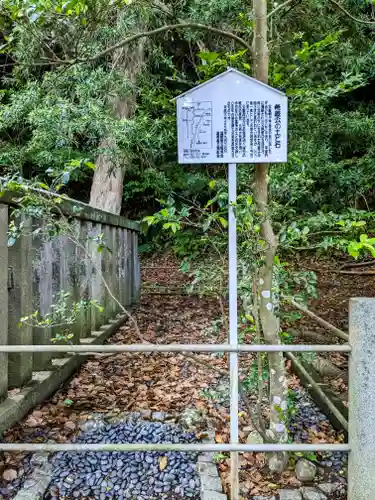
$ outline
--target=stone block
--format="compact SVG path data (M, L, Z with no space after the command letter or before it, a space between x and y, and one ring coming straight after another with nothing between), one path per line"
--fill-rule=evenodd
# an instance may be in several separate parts
M312 487L303 487L299 490L301 491L303 500L327 500L327 499L326 495L316 488Z
M204 474L200 476L201 484L201 491L209 490L216 491L222 491L222 487L220 478L217 476L211 476Z
M340 483L322 483L316 486L327 496L332 494L337 491L340 487Z
M281 489L279 493L279 500L302 500L302 495L300 491L295 489Z
M216 465L206 462L199 462L198 460L198 472L203 475L214 476L218 476L218 473Z
M317 471L317 467L313 463L303 458L297 462L296 467L296 475L299 481L306 482L314 481L313 480L316 475Z
M214 491L209 491L205 490L207 491L203 491L201 495L201 500L227 500L227 496L221 493Z
M164 422L164 421L166 417L166 413L162 411L160 412L153 412L152 415L152 419L153 421Z
M214 458L215 453L213 452L205 452L201 454L200 453L198 461L201 462L207 462L212 463Z
M21 489L14 498L14 500L41 500L45 497L45 493L51 480L52 476L52 465L46 460L41 468L36 468L29 479L26 481Z

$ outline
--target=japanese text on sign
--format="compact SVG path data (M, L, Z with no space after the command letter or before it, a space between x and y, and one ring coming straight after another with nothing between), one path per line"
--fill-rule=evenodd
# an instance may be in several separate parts
M286 127L287 100L283 94L234 70L230 70L221 76L196 88L177 99L179 159L180 163L246 163L286 161L287 142Z

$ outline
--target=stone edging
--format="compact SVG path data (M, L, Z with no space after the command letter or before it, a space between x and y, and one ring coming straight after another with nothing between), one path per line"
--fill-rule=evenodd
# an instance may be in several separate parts
M227 496L222 493L222 486L220 477L216 466L213 462L214 454L213 452L205 452L198 455L197 471L200 479L201 489L201 500L227 500ZM207 437L201 441L205 444L215 443L215 431L212 427L207 430Z
M80 365L88 359L88 356L82 355L75 355L65 358L57 358L52 361L52 370L46 371L34 372L32 380L17 394L9 397L4 401L0 403L0 434L12 426L18 423L32 408L41 403L58 389L75 371ZM102 326L98 332L91 332L91 336L80 340L82 344L89 345L98 345L103 344L105 340L115 333L127 319L127 315L122 315Z
M285 353L285 355L291 362L292 369L299 378L302 384L308 392L316 404L327 417L334 428L338 431L343 431L346 438L348 437L348 410L344 405L342 401L337 397L310 363L305 363L300 361L291 353ZM312 378L316 384L316 387L309 383L308 376Z
M33 455L31 462L36 467L31 475L25 482L22 488L13 499L15 500L42 500L52 478L52 466L48 459L48 454L44 453L37 453Z
M281 489L278 494L279 500L327 500L327 495L330 495L335 492L339 489L340 485L336 483L323 483L315 485L317 487L302 487L299 489ZM276 500L276 496L253 496L251 500Z

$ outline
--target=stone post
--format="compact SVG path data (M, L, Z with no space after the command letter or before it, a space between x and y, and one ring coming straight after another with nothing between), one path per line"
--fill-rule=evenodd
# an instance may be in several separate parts
M113 260L114 256L112 250L111 227L107 225L102 225L102 231L104 235L105 244L107 248L104 249L102 253L102 270L103 276L107 284L108 288L112 291L112 272ZM102 314L102 320L101 324L103 324L109 320L112 316L112 305L113 301L103 281L102 281L101 285L102 289L102 296L104 311Z
M90 295L92 300L97 300L100 305L104 306L103 301L103 287L100 272L103 272L103 267L102 262L103 252L98 252L98 244L91 239L90 244L91 265L90 288L91 286ZM93 331L98 330L101 325L104 324L103 313L100 313L97 308L93 307L91 309L91 330ZM93 238L102 233L102 225L94 223L92 226L90 237Z
M134 244L133 248L134 256L134 284L135 288L134 293L135 302L138 303L140 298L141 288L141 272L139 255L138 248L138 239L139 235L138 232L134 231Z
M31 314L32 312L32 238L31 234L32 228L31 219L27 218L24 222L22 233L14 245L8 248L8 259L11 275L11 286L9 287L8 304L8 340L9 344L20 344L22 345L33 344L33 338L32 327L27 325L20 325L20 319ZM19 387L29 382L32 376L33 364L33 357L31 353L20 353L9 354L9 366L8 371L9 383L9 387Z
M125 289L124 279L125 275L125 259L124 238L124 234L125 230L120 227L117 230L118 243L117 248L117 276L119 299L120 302L124 307Z
M8 220L8 206L0 203L0 344L4 345L8 344L8 251L7 242ZM8 356L4 353L0 353L0 402L7 398L8 387Z
M80 223L80 242L83 248L77 245L75 250L76 254L76 271L78 283L78 300L90 300L90 288L89 277L91 277L92 269L92 264L88 254L90 244L88 240L89 231L91 231L92 223L82 220ZM81 310L81 311L78 323L80 331L80 338L84 338L91 335L90 309L86 308Z
M137 301L136 292L136 262L135 258L136 252L136 234L133 230L130 233L130 250L131 254L130 258L131 264L131 302L132 304L136 302Z
M123 283L124 291L124 299L123 306L128 307L131 303L132 278L131 271L131 230L123 230L123 241L124 263L124 279Z
M349 321L350 344L352 349L349 362L349 447L350 445L348 476L348 500L373 500L375 496L375 369L375 298L354 298L350 300Z
M80 294L79 281L80 277L79 275L80 271L79 266L80 263L77 258L77 244L81 244L81 223L77 218L70 223L69 233L64 242L64 250L63 248L65 263L66 275L66 279L62 286L65 291L70 293L71 298L68 300L72 303L78 303L81 299ZM73 333L73 341L76 345L80 343L81 331L81 314L79 313L76 318L74 324L69 326L69 330Z
M43 241L43 238L35 238L35 253L33 263L33 288L34 310L39 310L42 319L51 310L52 300L52 241ZM38 371L51 369L52 363L52 353L33 353L33 370ZM51 343L51 328L47 328L33 327L33 343L36 345ZM43 224L43 221L37 221L37 224Z

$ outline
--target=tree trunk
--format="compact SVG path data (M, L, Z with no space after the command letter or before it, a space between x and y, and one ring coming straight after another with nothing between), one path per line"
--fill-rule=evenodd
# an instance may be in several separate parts
M268 213L268 164L257 164L255 170L254 195L258 210L262 215L261 233L267 245L264 255L263 264L259 271L259 282L257 287L259 295L259 312L263 334L266 344L276 345L281 343L279 332L279 320L275 313L277 302L275 294L274 261L278 244ZM269 383L270 405L270 427L269 432L271 439L279 443L287 440L287 430L285 424L285 415L287 407L287 384L283 353L268 353L270 379ZM254 18L255 24L253 46L253 59L254 77L264 83L268 83L268 74L269 60L267 38L267 0L254 0ZM285 453L280 453L272 456L269 462L270 469L279 473L286 465L287 457Z
M104 152L100 153L96 161L96 167L91 188L89 204L94 207L117 214L121 212L123 193L123 185L126 168L129 162L124 153L120 155L116 153L116 146L115 139L109 136L102 140L99 147ZM124 78L128 80L131 84L135 84L136 78L142 66L143 60L143 44L140 40L136 49L130 52L127 47L115 51L113 55L113 62L112 66L113 70L117 67L121 65ZM114 116L119 119L128 119L132 117L137 96L133 93L128 96L114 99L112 104Z

